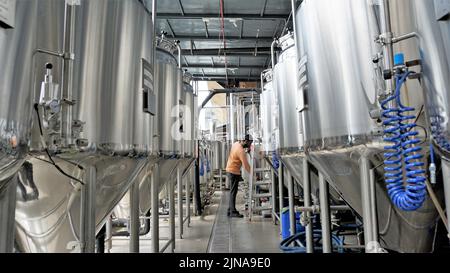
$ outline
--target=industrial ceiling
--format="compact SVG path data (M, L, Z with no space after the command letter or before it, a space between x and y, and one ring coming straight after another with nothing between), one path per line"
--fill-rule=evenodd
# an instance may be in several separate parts
M274 37L278 37L289 28L287 24L291 9L290 0L158 0L158 13L157 30L166 32L169 38L179 40L183 51L183 65L197 80L234 81L254 81L260 79L260 74L270 63L270 46Z

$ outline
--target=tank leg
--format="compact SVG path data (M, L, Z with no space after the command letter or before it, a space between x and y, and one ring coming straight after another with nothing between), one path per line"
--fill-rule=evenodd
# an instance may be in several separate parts
M309 208L312 204L311 203L311 190L309 172L309 164L308 160L305 156L303 159L303 182L304 202L304 206ZM313 238L313 229L311 221L311 212L307 211L309 212L305 212L306 218L307 223L305 227L306 237L306 245L307 253L313 253L314 251Z
M106 224L106 230L105 243L105 247L106 253L110 253L110 252L112 248L112 220L111 215L109 215Z
M282 164L280 164L278 173L279 173L278 179L279 193L279 207L280 225L280 231L281 233L283 229L282 226L283 224L281 220L282 214L282 212L284 207L283 186L284 188L283 181L283 168Z
M449 218L450 213L448 213L450 206L450 161L446 159L443 158L442 162L442 166L444 181L445 200L447 211L447 217L448 225L450 228L450 216ZM450 234L448 234L449 240L450 238Z
M175 228L176 230L175 223L175 197L174 186L175 180L171 180L169 184L169 212L170 232L171 248L171 252L174 253L176 245L175 246L176 238L176 233Z
M139 211L139 185L138 180L131 185L130 192L130 253L139 253L139 240L140 226Z
M328 193L329 187L327 182L323 176L323 174L319 172L319 181L320 213L321 217L322 237L322 241L323 253L332 253L331 234L330 211L329 206Z
M15 219L16 197L17 179L17 175L11 179L8 186L3 191L0 195L0 253L12 253L14 249L14 243Z
M360 166L361 192L363 214L364 236L365 245L365 249L367 253L376 253L383 252L379 244L378 239L378 225L376 208L375 185L375 175L374 170L371 170L370 162L366 156L362 155L359 162Z
M277 221L276 214L276 183L275 185L276 177L275 172L272 168L271 170L271 182L272 180L271 187L271 194L272 194L271 198L272 208L272 220L275 225Z
M289 216L290 230L290 234L291 236L296 234L296 217L295 206L294 201L295 203L294 188L294 180L291 174L287 172L288 185L288 189L289 209Z
M96 213L95 209L96 193L96 167L89 167L86 171L84 182L86 184L82 186L81 199L81 213L80 217L81 229L80 235L81 245L81 253L95 253L96 229L95 217Z
M151 212L151 229L152 234L151 238L152 246L152 253L159 253L159 179L159 166L160 165L156 164L153 171L152 175L151 192L151 201L152 205Z
M179 229L179 238L182 239L183 233L183 193L182 195L183 188L182 190L183 185L181 169L179 168L177 168L177 191L178 205L178 209Z
M219 184L220 182L219 187L220 191L224 190L223 189L222 173L222 169L220 169L219 172Z

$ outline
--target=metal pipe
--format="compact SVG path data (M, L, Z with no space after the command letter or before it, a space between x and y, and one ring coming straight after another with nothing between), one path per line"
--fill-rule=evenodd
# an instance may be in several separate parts
M8 182L8 185L3 191L0 195L0 253L13 253L14 248L15 218L16 199L17 185L17 176L15 176Z
M309 163L307 158L306 155L303 159L303 184L304 202L304 206L307 207L311 206L311 189L309 171ZM305 227L306 237L306 243L307 253L313 253L314 251L313 234L313 229L311 221L311 213L306 211L306 215L307 223Z
M381 25L382 33L380 36L382 43L383 47L384 65L384 69L387 70L392 71L394 66L394 58L393 41L392 43L393 36L391 22L389 0L383 0L379 3L381 3ZM392 78L387 81L386 90L386 94L391 94L395 89L395 83Z
M295 206L294 201L295 203L294 188L294 181L292 175L288 172L287 171L288 181L288 192L289 210L290 230L290 235L295 235L296 233L296 217Z
M332 253L331 236L331 226L329 206L328 193L328 184L321 172L319 172L319 185L320 213L321 217L322 239L323 253Z
M139 204L139 180L132 183L129 191L130 193L130 249L130 253L139 253L139 240L140 226L140 222L139 215L140 217Z
M277 39L274 39L271 45L271 57L272 69L274 69L276 64L275 57L275 45L279 44Z
M300 44L299 43L298 37L297 34L297 27L295 18L296 12L296 1L298 0L291 0L292 17L293 27L293 33L295 44L296 45ZM298 66L298 62L297 61L297 66ZM298 71L298 67L297 68Z
M278 178L279 196L279 217L281 218L282 213L284 206L284 202L283 191L284 187L283 182L284 177L283 170L283 165L281 164L279 165ZM280 221L280 231L284 230L283 229L282 225L284 224Z
M364 240L366 248L366 253L376 253L385 252L381 248L378 241L378 224L376 204L375 181L375 170L371 168L371 164L366 154L362 154L359 161L360 169L361 191L362 211L364 230Z
M219 182L220 180L219 184L220 182L219 187L220 191L222 191L223 183L222 184L223 175L223 171L221 167L220 166L219 173Z
M75 2L73 3L66 1L65 10L65 20L64 43L64 54L63 59L64 59L62 67L63 71L62 80L61 78L63 88L62 93L61 120L61 136L64 146L67 147L73 145L72 132L72 119L73 83L73 70L75 55L74 56L75 40L76 14L76 5L80 5Z
M111 253L110 252L112 248L112 219L110 214L107 219L106 226L106 237L105 235L106 251L107 253Z
M177 193L178 205L178 209L179 229L179 235L180 239L182 239L183 233L183 213L182 186L183 186L182 182L182 176L181 172L180 167L177 167Z
M161 253L165 252L165 250L170 246L174 244L172 243L174 243L172 239L169 239L167 243L161 248L162 249L158 251Z
M276 216L276 186L275 182L276 180L276 176L275 172L273 168L271 168L271 179L272 183L271 184L271 191L272 197L271 195L272 202L271 200L272 206L272 219L274 224L276 224L277 219Z
M448 159L444 158L442 160L442 170L444 179L444 188L445 200L447 211L447 226L450 227L450 218L448 214L450 210L450 162ZM450 232L448 236L450 240Z
M186 191L185 189L186 197L186 216L188 220L187 225L188 228L190 224L191 211L190 210L190 186L192 179L192 171L189 171L190 175L187 176L186 183Z
M96 211L95 212L96 204L96 179L97 179L95 167L87 167L85 174L84 184L82 187L81 196L81 200L80 207L81 205L80 224L80 239L81 249L80 247L82 253L95 253L96 229L96 223L95 219Z
M157 0L152 0L152 18L153 30L152 28L153 34L153 41L154 41L152 53L153 67L153 73L155 73L156 69L156 54L157 46L156 48L157 34Z
M174 186L175 180L172 179L169 183L169 215L170 235L170 240L172 241L171 248L171 249L172 254L175 250L176 244L175 246L176 238L175 217L175 191Z
M362 213L364 229L364 237L366 248L366 252L369 252L368 246L374 241L372 228L373 228L371 209L370 184L370 162L366 156L362 155L359 162L360 168L361 191L362 209Z
M411 32L411 33L406 34L396 37L395 36L392 40L392 44L393 42L394 44L399 42L413 38L418 38L419 36L419 34L415 32Z
M232 145L235 141L236 131L235 125L236 127L236 118L235 120L236 111L234 103L235 99L233 94L229 94L230 98L230 109L229 113L230 127L230 137L231 143Z
M181 59L182 53L182 49L181 49L179 41L177 41L176 44L178 52L178 66L181 70L182 68L182 64Z
M374 240L378 243L379 242L378 237L378 227L377 206L376 198L375 177L375 171L374 169L370 169L370 176L369 183L370 197L371 211L372 223L373 227L372 228L372 236Z
M152 253L159 253L159 179L159 163L156 163L151 177L152 181L151 186L151 201L152 205L151 210L151 225L152 241L151 239L152 245Z

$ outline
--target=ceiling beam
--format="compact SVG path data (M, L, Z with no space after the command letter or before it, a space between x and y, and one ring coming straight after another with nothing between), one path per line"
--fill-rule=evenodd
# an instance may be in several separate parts
M233 41L240 42L238 41L253 42L257 41L259 42L263 42L272 43L273 41L273 37L267 37L269 36L256 38L257 37L244 37L240 38L239 36L231 36L224 38L228 41ZM203 36L195 36L181 35L177 35L179 36L172 37L170 38L176 39L182 41L191 41L189 40L198 41L221 41L221 39L220 38L216 36L216 37L209 35L209 37Z
M225 69L225 65L222 65L214 64L214 66L206 64L191 64L193 63L189 64L188 68L195 68L214 69ZM228 65L227 68L230 69L265 69L265 67L264 66L250 65L243 65L239 66L233 65Z
M261 10L260 16L263 17L266 9L267 4L267 0L264 0L263 6Z
M203 74L205 75L199 74L194 74L193 77L194 80L225 80L226 78L227 77L223 74ZM260 80L260 76L250 76L250 77L247 75L228 75L228 79L231 80L253 81L258 81Z
M186 14L182 15L178 13L158 13L157 19L163 20L168 19L168 20L179 19L185 19L189 20L196 19L207 19L218 20L218 14ZM261 14L226 14L224 19L231 19L254 20L270 20L275 21L282 20L286 20L289 14L283 15L285 14L279 15L265 15L261 16Z
M185 16L185 14L183 6L181 2L181 0L178 0L178 2L180 10L182 16Z
M197 49L193 50L185 49L182 50L182 55L206 56L219 56L219 51L222 56L225 52L227 56L266 56L271 54L270 52L270 48L266 47L265 47L257 49L259 53L255 54L255 48L227 48L226 50L217 48L205 49Z

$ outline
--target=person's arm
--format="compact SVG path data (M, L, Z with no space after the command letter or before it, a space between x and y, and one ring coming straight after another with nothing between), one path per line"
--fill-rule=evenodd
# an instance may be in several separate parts
M239 157L246 171L249 173L251 172L251 169L247 159L247 157L244 149L243 148L240 150Z

